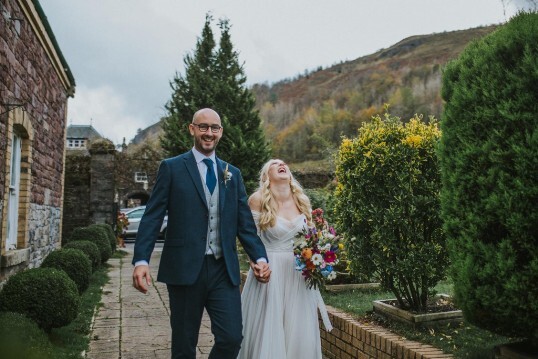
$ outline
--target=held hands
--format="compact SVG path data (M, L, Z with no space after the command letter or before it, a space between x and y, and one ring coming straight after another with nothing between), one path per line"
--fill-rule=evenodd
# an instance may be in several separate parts
M250 264L251 268L257 280L262 283L266 283L269 282L271 271L269 266L268 263L267 263L263 261L259 261L259 262L255 264L251 261Z
M148 286L151 286L152 282L149 271L149 265L139 265L134 268L133 273L133 287L145 294L146 294L148 290Z

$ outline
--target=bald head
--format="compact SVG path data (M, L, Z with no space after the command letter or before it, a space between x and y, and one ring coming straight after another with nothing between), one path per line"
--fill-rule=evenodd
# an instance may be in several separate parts
M192 123L196 123L197 119L202 118L213 118L218 119L219 123L221 122L220 117L217 112L210 108L205 108L198 110L194 115L192 121Z

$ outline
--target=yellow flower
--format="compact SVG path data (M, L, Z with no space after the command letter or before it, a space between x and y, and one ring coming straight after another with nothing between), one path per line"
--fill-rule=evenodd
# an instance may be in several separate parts
M343 243L339 243L338 246L339 249L342 250L344 249L344 247Z
M410 135L401 141L411 147L415 147L415 148L419 147L422 141L422 136L418 135Z

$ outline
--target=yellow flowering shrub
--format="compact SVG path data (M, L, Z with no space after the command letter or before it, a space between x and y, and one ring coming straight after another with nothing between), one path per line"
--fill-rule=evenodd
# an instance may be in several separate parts
M383 117L378 115L361 127L357 138L343 140L336 158L336 174L338 182L335 191L335 217L339 232L344 234L348 255L353 272L362 274L366 278L377 277L384 287L392 291L402 306L419 310L424 309L431 289L444 277L447 264L447 254L440 216L440 173L435 149L441 136L437 121L431 116L427 122L417 115L404 124L401 120L387 112Z

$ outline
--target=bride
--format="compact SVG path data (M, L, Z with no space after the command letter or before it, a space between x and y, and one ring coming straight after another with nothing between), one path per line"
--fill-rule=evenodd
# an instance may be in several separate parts
M250 269L242 294L243 332L244 337L238 359L245 359L281 359L322 359L317 309L319 308L326 329L330 331L332 327L330 323L319 290L308 289L300 271L295 270L295 261L293 250L295 236L306 226L312 226L311 203L299 184L293 177L288 167L283 161L274 159L269 161L261 168L259 189L249 198L249 204L261 238L266 248L272 273L270 281L266 284L257 281Z

